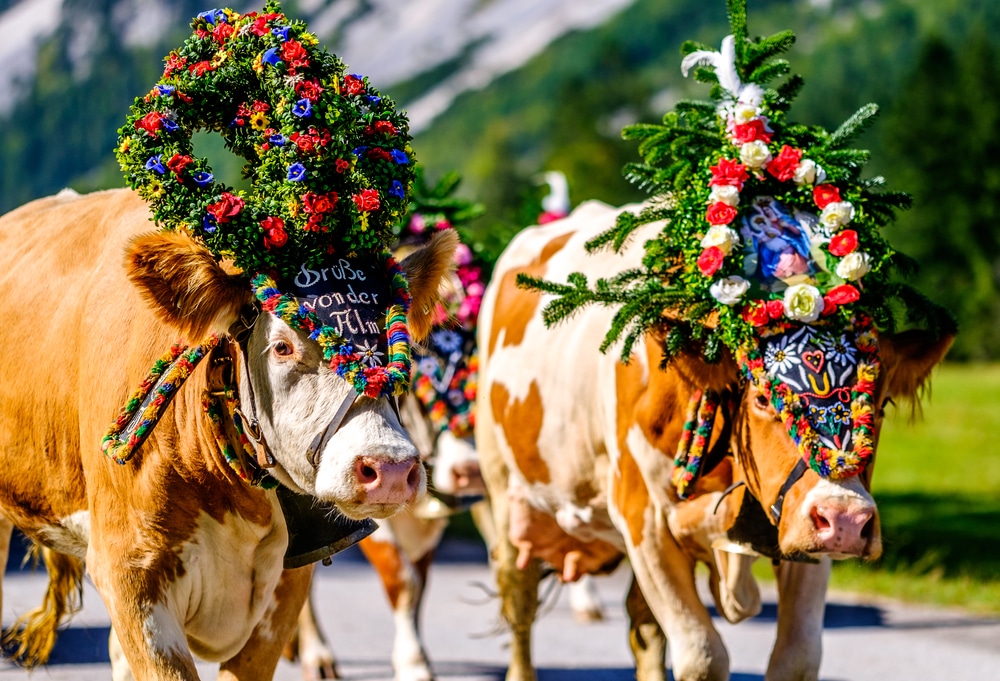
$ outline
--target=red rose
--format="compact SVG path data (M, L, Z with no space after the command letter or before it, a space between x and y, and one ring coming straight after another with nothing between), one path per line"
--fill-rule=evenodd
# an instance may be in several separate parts
M386 150L376 147L370 148L367 154L370 159L374 160L378 160L391 161L391 155Z
M330 192L324 195L318 195L311 192L303 196L304 211L311 214L324 214L332 211L336 205L338 200L338 196L336 192Z
M249 30L258 36L263 36L269 33L270 31L266 24L268 20L265 16L260 16L255 19Z
M290 138L298 147L302 152L307 153L313 152L315 147L314 143L314 139L310 136L302 134L296 132L291 135Z
M364 88L363 81L352 75L348 75L344 77L344 91L349 95L356 95L364 92Z
M835 313L838 307L836 303L831 299L829 295L824 295L823 299L824 305L820 315L824 317L829 316Z
M377 211L380 206L379 196L377 190L371 189L365 189L359 194L352 195L352 198L357 206L359 211L368 212Z
M282 60L294 67L301 67L308 65L307 53L302 44L296 40L289 40L282 45L281 52Z
M721 201L713 204L709 207L706 214L706 218L709 223L713 225L725 225L731 223L737 214L737 210L733 207Z
M785 144L779 153L767 166L767 171L778 180L784 182L792 179L799 164L803 153L802 150L793 148Z
M748 323L756 327L762 326L768 323L770 318L766 305L760 302L753 302L746 305L742 312L742 318Z
M375 132L391 135L395 135L398 131L396 127L389 121L380 120L375 122L374 127Z
M213 216L218 224L224 224L241 212L244 206L244 200L226 191L219 202L207 206L206 211Z
M270 216L259 222L264 232L264 246L269 249L273 246L279 248L285 245L288 240L288 235L284 227L284 221L279 217Z
M823 298L832 302L837 305L843 305L855 302L859 300L860 294L857 288L850 284L843 284L831 289Z
M335 164L335 168L336 172L341 174L350 168L351 163L343 159L336 159Z
M712 173L712 179L709 185L731 186L735 186L739 189L742 189L744 182L749 179L749 175L744 165L734 160L724 158L720 158L718 165L709 167Z
M766 302L765 307L768 315L770 319L775 320L781 319L785 312L783 300L770 300Z
M756 119L744 124L735 125L732 134L732 138L741 144L752 142L758 140L768 143L771 141L771 135L766 129L764 123L761 119Z
M828 184L823 184L815 187L813 191L813 195L815 203L822 211L828 204L841 201L839 190L836 186Z
M228 23L222 22L217 25L213 31L212 34L214 38L220 45L224 43L226 39L233 35L234 29L232 25Z
M153 136L156 136L157 132L162 126L162 122L164 115L160 112L154 111L147 114L140 119L136 121L134 125L137 130L141 129Z
M829 243L828 250L833 256L843 257L857 249L858 243L858 238L855 230L843 230L832 237Z
M699 269L704 276L709 277L716 273L722 265L725 256L719 247L714 246L710 246L703 251L698 258L697 263Z
M171 53L167 58L163 75L165 77L169 76L175 71L182 69L186 66L187 61L187 57L180 57L175 53Z
M252 111L265 113L270 110L270 105L265 102L256 99L252 105Z
M303 98L315 102L323 91L322 87L316 79L299 82L296 86L296 92L300 98Z
M193 157L186 155L175 154L166 163L167 168L172 171L179 180L181 179L181 174L186 167L193 162Z
M207 72L215 70L215 67L208 61L201 61L189 66L189 72L195 76L202 76Z

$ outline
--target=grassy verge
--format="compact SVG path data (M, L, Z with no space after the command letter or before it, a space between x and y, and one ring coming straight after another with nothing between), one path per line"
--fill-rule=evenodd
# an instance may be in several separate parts
M911 421L908 406L897 407L884 424L872 489L880 510L885 551L882 559L871 565L845 560L834 567L832 588L873 593L906 600L958 606L983 614L1000 614L1000 442L1000 365L945 365L933 377L933 391L924 401L923 416Z

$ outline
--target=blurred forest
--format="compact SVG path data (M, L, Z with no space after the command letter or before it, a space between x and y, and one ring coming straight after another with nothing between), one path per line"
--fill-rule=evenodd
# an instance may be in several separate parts
M910 191L916 202L888 231L892 243L921 262L916 284L957 315L962 329L951 359L992 360L1000 358L1000 232L995 225L1000 204L1000 32L1000 2L993 0L749 0L750 28L754 35L792 28L800 39L788 56L794 72L804 75L807 84L792 111L797 121L834 128L866 102L877 102L883 113L858 144L873 151L868 173L886 176L889 188ZM535 220L544 190L537 179L546 170L560 170L568 177L573 205L592 198L618 205L644 198L620 176L623 163L636 159L634 144L620 140L620 127L631 122L656 120L680 98L706 98L706 88L681 78L679 45L687 38L717 45L727 31L724 0L639 0L599 28L562 37L524 67L501 77L483 90L460 96L449 110L416 137L413 146L431 181L453 169L465 176L460 194L486 203L488 213L473 224L477 249L487 258L495 256L512 233ZM112 0L66 0L68 9L93 15L106 27L95 42L94 67L85 76L75 75L69 36L62 30L42 46L37 77L11 111L0 116L0 212L69 185L81 191L124 184L111 151L131 98L148 90L160 74L162 55L189 33L182 23L158 45L125 48L115 37ZM459 65L451 63L408 82L380 88L403 106ZM181 1L191 16L206 8L203 2ZM208 152L214 163L222 144ZM0 12L12 3L0 0Z

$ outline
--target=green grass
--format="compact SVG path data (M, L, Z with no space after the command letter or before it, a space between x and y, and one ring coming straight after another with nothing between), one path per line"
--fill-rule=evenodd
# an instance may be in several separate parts
M832 588L878 594L911 601L958 606L980 613L1000 614L1000 442L1000 365L972 365L944 365L933 375L933 391L924 399L922 416L911 421L908 405L897 407L884 424L872 489L881 513L884 557L872 565L846 560L835 565Z

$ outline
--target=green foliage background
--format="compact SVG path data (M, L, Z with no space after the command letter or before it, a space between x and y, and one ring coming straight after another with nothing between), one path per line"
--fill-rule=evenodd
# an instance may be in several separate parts
M800 38L789 54L793 71L806 77L806 86L791 112L793 120L834 128L861 105L873 100L884 113L858 145L873 150L870 172L886 175L889 188L911 191L916 205L887 230L891 242L923 265L915 284L955 313L962 328L951 359L1000 359L1000 232L995 225L1000 203L1000 22L1000 1L978 0L748 0L751 35L765 35L790 27ZM623 164L639 159L634 144L620 139L620 129L627 123L657 121L679 98L705 98L705 87L681 77L679 45L687 38L718 45L727 29L724 0L638 0L601 27L565 36L519 70L503 76L484 90L463 95L412 144L431 181L454 169L463 174L462 195L486 203L488 214L473 225L477 250L488 259L495 257L516 230L535 221L543 192L536 179L544 170L561 170L568 176L573 204L592 198L619 205L644 198L620 175ZM148 90L161 72L161 56L190 32L181 22L159 45L126 49L117 38L113 0L65 0L67 13L95 17L101 26L93 67L86 76L73 75L72 29L65 26L42 46L37 74L27 94L0 123L0 212L68 186L82 191L124 184L113 157L115 134L133 97ZM463 63L465 55L411 81L382 89L403 106ZM240 162L209 143L217 174L233 182ZM179 0L186 17L208 8L202 0Z

